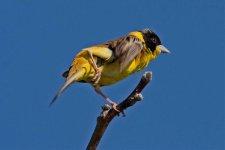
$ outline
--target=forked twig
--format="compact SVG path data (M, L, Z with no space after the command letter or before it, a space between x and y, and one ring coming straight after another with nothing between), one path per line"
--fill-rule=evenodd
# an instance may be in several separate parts
M102 107L103 110L100 115L97 119L97 123L94 131L87 147L86 150L96 150L97 147L106 129L111 121L115 116L119 115L119 112L112 108L110 110L110 106L106 104ZM152 72L146 72L142 77L140 81L136 87L130 95L124 100L119 104L117 106L117 110L118 110L124 114L124 110L133 105L138 101L142 100L143 98L141 94L141 92L150 81L151 81L152 77Z

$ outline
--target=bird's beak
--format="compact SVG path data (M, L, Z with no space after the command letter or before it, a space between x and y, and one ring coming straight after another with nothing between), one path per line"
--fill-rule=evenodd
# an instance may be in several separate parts
M158 45L157 47L161 52L162 53L171 53L166 47L162 45Z

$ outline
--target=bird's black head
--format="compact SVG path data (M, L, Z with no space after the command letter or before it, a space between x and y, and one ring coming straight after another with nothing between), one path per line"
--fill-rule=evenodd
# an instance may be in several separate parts
M143 37L147 47L150 48L150 49L153 53L156 48L156 46L161 45L161 42L159 38L154 32L149 29L145 29L140 31L143 35Z

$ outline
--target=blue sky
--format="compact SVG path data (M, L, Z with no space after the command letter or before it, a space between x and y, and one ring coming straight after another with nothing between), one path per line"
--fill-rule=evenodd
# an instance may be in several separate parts
M131 31L146 28L151 28L160 36L162 43L173 52L169 55L161 55L143 71L133 75L119 83L102 89L114 101L119 102L131 92L144 72L148 70L153 71L153 81L143 92L144 100L126 111L127 117L116 117L108 128L99 146L99 150L129 149L150 150L221 150L225 148L224 99L224 82L225 71L224 60L224 1L200 0L175 0L171 1L163 0L138 0L122 1L118 0L108 1L88 1L56 0L52 1L10 0L2 0L0 4L0 67L1 71L0 78L0 150L62 150L85 149L95 127L96 119L100 112L100 106L106 102L100 96L95 93L91 86L84 84L73 84L49 110L48 106L49 102L64 81L61 75L69 66L74 57L81 48L111 40L126 34Z

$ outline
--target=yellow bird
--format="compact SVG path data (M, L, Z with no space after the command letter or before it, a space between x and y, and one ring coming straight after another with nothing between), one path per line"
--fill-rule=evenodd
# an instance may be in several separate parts
M94 87L95 91L106 99L112 106L114 109L117 104L108 98L100 89L100 87L110 85L115 83L125 78L130 75L139 71L143 69L153 60L161 53L171 53L168 49L162 45L160 40L158 36L154 32L149 29L143 29L145 30L131 32L127 35L118 39L101 44L82 49L76 56L73 61L68 71L64 72L63 75L66 79L65 83L57 93L51 102L50 107L54 102L71 83L76 82L83 82L90 83Z

